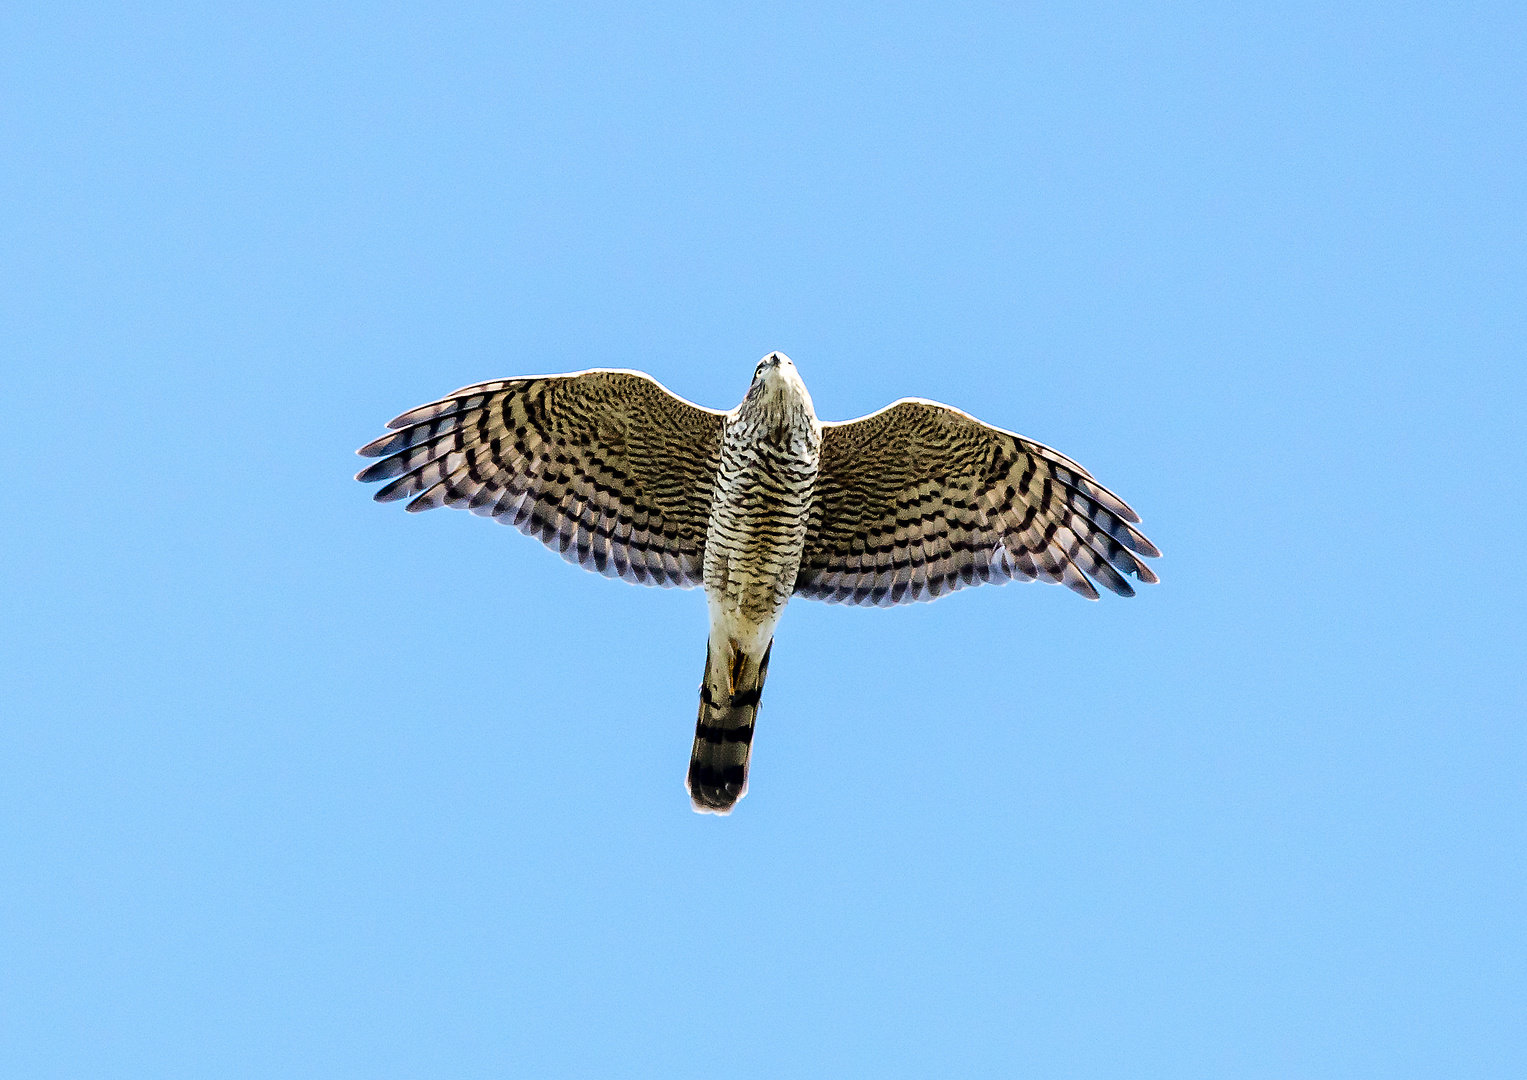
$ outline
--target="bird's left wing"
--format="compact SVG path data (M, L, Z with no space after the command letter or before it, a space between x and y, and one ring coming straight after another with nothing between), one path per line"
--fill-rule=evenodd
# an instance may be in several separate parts
M1014 579L1059 582L1094 600L1099 596L1089 577L1122 596L1134 594L1123 574L1151 584L1158 578L1140 559L1160 553L1136 528L1138 515L1076 463L1048 447L988 425L956 409L930 401L906 399L859 420L824 424L820 470L804 555L795 585L795 595L837 603L887 605L935 598L965 586Z
M703 554L724 414L684 401L641 372L595 369L580 373L501 380L468 386L436 402L408 411L387 424L395 431L360 448L359 455L382 458L356 475L361 482L391 480L374 497L383 502L412 497L409 511L455 506L514 525L583 567L634 582L690 587L702 584Z

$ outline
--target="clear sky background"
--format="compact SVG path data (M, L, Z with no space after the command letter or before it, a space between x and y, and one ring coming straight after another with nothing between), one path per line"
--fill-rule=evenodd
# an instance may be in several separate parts
M20 1077L630 1077L1448 1078L1527 1076L1527 749L1523 573L1527 278L1527 10L1520 4L793 5L8 4L0 16L0 387L9 457L0 560L0 1075ZM400 411L481 379L600 366L640 367L692 401L729 409L769 349L793 356L825 419L848 419L910 394L942 400L1062 449L1134 504L1164 555L1159 586L1091 605L1057 586L1011 585L887 611L792 604L777 637L748 796L728 820L694 815L683 790L706 636L703 594L632 587L583 573L517 532L453 511L416 516L370 502L352 452Z

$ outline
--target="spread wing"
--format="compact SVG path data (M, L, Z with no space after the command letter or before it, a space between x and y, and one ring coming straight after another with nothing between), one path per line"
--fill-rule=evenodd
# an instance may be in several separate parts
M869 416L848 422L824 424L817 497L794 594L812 599L881 606L935 598L968 585L1013 579L1058 582L1093 600L1099 596L1092 580L1125 597L1134 593L1124 574L1152 584L1158 577L1140 560L1160 553L1136 528L1139 516L1073 461L1042 445L985 424L956 409L929 401L907 398Z
M361 482L390 480L374 497L384 502L412 497L408 511L454 506L513 525L584 567L633 582L690 587L702 584L703 554L724 414L688 403L639 371L595 370L572 374L509 379L468 386L436 402L408 411L387 424L395 431L360 448L359 455L382 458L356 475Z

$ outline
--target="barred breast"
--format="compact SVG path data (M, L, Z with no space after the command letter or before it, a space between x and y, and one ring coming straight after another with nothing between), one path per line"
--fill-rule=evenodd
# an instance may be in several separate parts
M704 554L703 577L712 612L713 632L725 625L739 645L767 645L767 637L794 588L808 529L808 518L820 461L821 429L808 393L787 358L774 353L764 361L746 397L725 423Z
M820 439L813 425L786 416L767 426L744 422L750 418L740 417L725 432L705 548L704 585L713 605L750 626L772 626L792 593L805 544L810 504L818 467Z

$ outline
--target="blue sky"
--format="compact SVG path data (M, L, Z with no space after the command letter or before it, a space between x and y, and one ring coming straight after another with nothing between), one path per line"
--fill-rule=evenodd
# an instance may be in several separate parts
M1527 19L1520 5L225 5L11 5L0 18L0 383L11 450L0 625L0 1072L17 1077L774 1077L1502 1077L1527 1071L1527 819L1522 575L1527 323ZM517 533L454 511L415 516L371 503L352 453L397 412L483 378L600 366L640 367L692 401L729 409L768 349L792 355L825 419L848 419L910 394L945 401L1064 450L1132 503L1163 552L1160 586L1090 605L1058 587L1008 585L887 612L792 604L777 637L748 798L725 820L693 815L682 787L705 645L703 595L632 587L581 572Z

